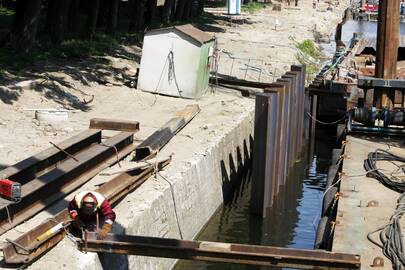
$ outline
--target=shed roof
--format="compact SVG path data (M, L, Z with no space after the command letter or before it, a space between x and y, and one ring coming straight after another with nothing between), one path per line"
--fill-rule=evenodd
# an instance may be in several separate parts
M149 31L147 34L156 34L164 32L177 31L178 31L193 39L195 41L200 45L202 45L213 40L214 40L214 36L211 35L197 28L190 24L186 24L184 25L180 25L166 28L162 28Z

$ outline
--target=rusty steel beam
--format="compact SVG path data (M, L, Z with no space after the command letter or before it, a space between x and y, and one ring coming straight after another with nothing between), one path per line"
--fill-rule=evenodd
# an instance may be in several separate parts
M42 174L49 169L54 168L57 163L67 158L68 156L65 152L73 155L95 143L101 143L101 130L87 130L62 142L56 143L56 145L64 151L61 151L53 146L39 153L21 161L0 171L0 177L4 179L9 179L18 182L23 185Z
M210 242L198 241L192 241L164 238L124 235L109 235L103 240L97 240L97 233L89 233L85 236L86 240L79 241L79 249L85 252L96 252L158 257L204 261L275 267L280 268L285 267L303 269L360 269L361 263L359 255L336 253L318 250L308 250L265 246L234 244Z
M139 122L135 121L124 120L110 119L97 118L94 118L90 120L90 122L89 129L113 130L130 132L134 132L134 133L139 131Z
M160 129L156 131L151 135L136 148L136 153L135 160L141 160L151 158L179 132L183 128L201 111L198 105L187 105L184 109L177 112L174 118L165 123Z
M4 259L6 263L11 264L30 263L52 248L64 238L65 232L59 232L40 242L36 240L38 236L42 235L58 223L64 223L67 229L70 225L70 219L68 211L65 209L38 226L22 235L14 241L17 245L10 243L4 246L3 251ZM150 167L131 171L127 171L115 177L108 182L102 185L97 191L101 193L113 204L115 204L127 194L131 192L138 187L153 175L155 171L154 165ZM171 160L167 159L168 160L163 160L157 164L157 169L160 170L169 164ZM30 252L23 251L19 246L23 247Z
M94 169L98 172L105 168L106 165L98 166L113 157L112 162L117 162L118 154L122 151L127 149L132 150L133 138L133 133L126 132L122 132L99 144L95 144L82 151L75 155L76 160L69 158L59 163L56 168L52 169L23 185L21 189L21 198L18 203L8 201L4 199L0 199L1 204L0 211L0 234L1 234L21 223L45 208L46 206L63 197L89 180L88 174Z

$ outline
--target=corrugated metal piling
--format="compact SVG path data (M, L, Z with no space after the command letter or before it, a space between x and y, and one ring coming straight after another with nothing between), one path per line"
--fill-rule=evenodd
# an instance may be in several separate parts
M290 71L277 80L276 84L268 84L264 87L264 93L260 93L256 95L255 138L253 156L253 166L251 208L251 212L264 218L266 215L266 209L272 206L274 199L278 193L279 187L285 184L289 172L293 167L303 148L305 138L308 136L308 131L304 128L309 126L305 124L305 106L305 97L309 97L305 93L305 66L292 66Z

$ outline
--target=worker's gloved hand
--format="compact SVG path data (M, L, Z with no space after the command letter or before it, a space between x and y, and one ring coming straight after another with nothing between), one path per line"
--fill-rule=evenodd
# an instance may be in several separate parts
M105 238L109 232L110 232L112 228L112 224L106 223L105 223L102 228L98 235L98 239L101 240L105 239Z

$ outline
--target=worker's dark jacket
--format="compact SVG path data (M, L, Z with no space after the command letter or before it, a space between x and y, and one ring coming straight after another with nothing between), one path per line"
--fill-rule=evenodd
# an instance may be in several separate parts
M81 221L87 225L96 225L97 215L98 213L99 223L107 223L112 224L115 220L116 216L110 204L106 198L101 194L97 192L91 191L92 192L86 191L77 194L72 201L68 204L68 210L71 217L72 217L77 213ZM89 193L95 200L97 205L96 210L93 214L87 215L82 212L81 209L82 199Z

